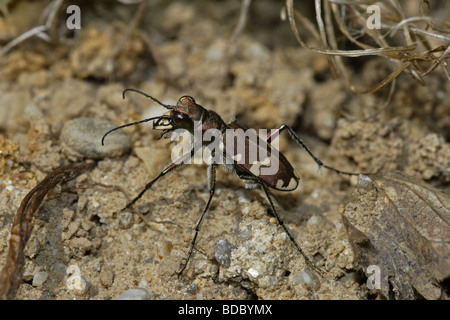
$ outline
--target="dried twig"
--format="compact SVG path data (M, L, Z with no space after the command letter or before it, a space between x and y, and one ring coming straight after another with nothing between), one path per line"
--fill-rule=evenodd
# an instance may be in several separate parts
M235 29L234 30L230 40L231 42L235 40L240 33L241 33L245 26L247 21L249 8L251 3L251 0L242 0L242 4L238 23Z
M117 56L123 48L126 43L130 38L131 34L133 33L141 19L146 5L146 1L141 1L132 19L127 26L127 27L120 42L114 47L110 56L106 64L108 69L112 72L114 71L114 61Z
M9 248L6 263L0 275L0 300L13 299L18 288L22 277L24 261L24 256L23 251L30 236L33 227L32 220L34 214L39 207L48 192L58 184L66 182L73 179L84 172L93 168L97 164L94 162L82 162L65 166L57 169L49 174L25 196L17 212L12 226L9 244Z
M64 0L54 0L48 5L44 11L44 14L46 14L46 20L45 24L35 27L29 30L17 37L11 41L0 50L0 57L4 55L8 52L13 48L22 42L34 36L40 36L47 40L48 36L44 33L51 28L52 25L57 12L63 1Z
M312 23L293 8L293 0L286 0L286 9L289 22L297 42L303 47L318 53L327 55L332 71L344 77L351 89L360 93L370 93L380 89L392 81L400 74L405 71L425 86L423 77L429 74L440 66L445 67L445 60L449 57L450 37L446 34L450 33L450 23L429 16L421 9L421 16L408 18L397 0L393 0L382 2L376 2L382 13L381 29L367 27L367 8L375 2L371 1L359 0L315 0L316 20L317 25L314 29L319 31L310 32L321 44L320 48L311 47L304 42L298 31L296 21L297 20L310 31ZM394 66L394 71L378 84L368 89L360 89L352 82L350 74L340 57L360 57L368 55L376 55L388 59ZM337 47L336 36L331 15L333 15L340 32L350 41L361 49L342 50ZM398 30L403 30L403 37L404 45L392 45L390 40ZM442 45L436 45L435 41L442 41ZM425 28L419 28L419 24L423 24ZM441 56L436 55L437 52L443 52ZM430 5L426 0L421 3ZM422 47L426 47L424 51L420 52ZM432 62L431 66L423 65ZM355 30L359 32L355 38Z

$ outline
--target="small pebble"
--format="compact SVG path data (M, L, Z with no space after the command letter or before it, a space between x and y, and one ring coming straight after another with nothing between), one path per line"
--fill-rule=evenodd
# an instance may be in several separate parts
M199 289L199 285L196 283L192 283L188 286L187 291L188 293L193 295L197 294L197 293Z
M318 278L317 277L314 273L314 271L307 270L303 270L300 274L301 280L305 283L307 287L315 291L317 291L320 287L320 283Z
M103 286L107 288L111 286L113 284L115 275L114 274L114 273L109 267L103 266L100 273L100 281Z
M146 288L148 284L146 280L144 279L142 279L139 283L139 287L144 289Z
M251 269L248 269L248 274L249 274L254 278L256 279L260 274L259 271L253 268L249 268Z
M48 277L48 273L46 272L40 272L36 274L35 274L33 278L32 285L32 286L37 287L42 286L47 279Z
M372 179L366 175L360 174L358 176L358 183L361 187L366 188L372 183Z
M66 284L69 290L73 291L76 295L81 296L85 294L88 290L90 286L90 282L85 278L79 274L75 274L70 277L67 280Z
M316 215L314 215L310 217L307 222L307 225L317 225L319 224L321 219Z
M132 213L128 212L122 212L119 217L119 228L123 229L127 229L131 227L133 223L133 217Z
M81 296L85 294L89 290L90 286L90 282L84 277L81 274L81 269L76 265L69 265L66 270L67 277L66 284L67 289L68 289L77 295Z
M107 157L118 157L131 149L131 137L123 130L118 130L108 135L104 141L104 146L101 145L101 140L104 134L118 125L106 120L91 118L77 118L66 123L62 129L60 138L62 143L63 149L67 156L74 158L82 158L99 159Z
M243 230L239 230L237 233L237 238L242 241L244 241L250 239L252 235L252 227L249 223Z
M216 244L215 251L215 258L218 262L218 263L224 267L228 268L230 266L231 262L231 250L236 247L234 247L228 240L218 240L220 241Z
M151 298L151 294L145 289L141 288L136 288L127 290L123 293L121 294L117 300L148 300Z

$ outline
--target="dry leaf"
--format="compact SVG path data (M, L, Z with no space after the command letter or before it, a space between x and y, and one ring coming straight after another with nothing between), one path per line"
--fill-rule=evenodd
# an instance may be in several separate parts
M33 227L33 216L40 206L48 192L58 184L66 182L75 178L85 171L90 170L96 166L96 162L90 161L88 162L72 163L52 171L25 196L17 212L12 226L6 263L0 273L0 300L13 299L21 281L25 260L23 251L31 235Z
M439 284L450 276L450 196L424 183L398 173L381 176L374 176L364 180L360 180L360 185L365 186L358 190L358 200L347 205L344 215L344 221L355 256L355 265L366 270L371 265L379 266L380 276L379 291L384 298L407 299L414 299L422 297L426 299L441 299L445 293Z

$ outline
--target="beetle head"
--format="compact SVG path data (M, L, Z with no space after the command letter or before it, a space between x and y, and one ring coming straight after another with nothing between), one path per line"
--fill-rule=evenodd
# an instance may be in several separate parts
M169 109L169 111L160 116L150 118L127 124L109 130L102 138L101 143L104 144L104 140L107 135L116 130L126 127L150 121L153 121L153 128L159 130L163 130L160 138L166 134L176 129L185 129L192 133L194 132L194 122L199 121L202 117L204 109L202 106L198 105L192 97L188 96L183 96L178 100L176 105L168 105L161 102L155 98L141 91L134 89L124 89L123 96L125 99L125 92L132 91L141 94L151 99L167 109Z
M198 121L201 119L204 109L202 106L198 105L192 97L188 96L182 96L177 102L176 106L171 106L165 107L171 110L164 114L158 119L154 121L153 126L154 129L162 130L166 130L185 129L192 133L194 129L194 121Z

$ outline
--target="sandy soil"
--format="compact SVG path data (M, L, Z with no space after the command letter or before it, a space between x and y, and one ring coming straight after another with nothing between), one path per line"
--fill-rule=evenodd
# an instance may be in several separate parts
M63 11L53 36L66 40L47 43L35 37L2 56L0 82L0 264L4 264L12 221L23 197L48 173L66 163L83 160L62 146L61 130L69 120L86 117L108 120L119 125L145 118L163 111L155 103L134 93L122 100L122 90L128 87L140 89L166 103L174 103L184 94L192 95L199 104L220 114L226 122L235 117L248 128L274 128L284 123L290 125L323 162L341 170L356 172L384 172L398 170L445 191L449 192L450 126L449 84L443 72L437 72L426 79L427 84L424 88L406 74L400 76L389 108L382 109L389 89L366 95L353 94L340 79L332 79L326 58L298 46L287 22L279 19L281 5L274 1L259 1L252 5L248 26L232 43L230 38L239 17L240 2L185 1L173 2L158 1L145 8L138 32L127 33L137 7L118 4L81 5L82 29L74 34L65 29ZM342 218L345 208L359 196L357 179L322 169L284 132L280 140L280 149L291 162L301 178L299 189L292 192L273 192L281 216L307 255L326 272L323 276L310 269L276 221L261 190L247 190L237 177L218 169L216 194L201 229L194 253L182 277L175 274L187 254L197 221L209 196L205 165L190 165L162 179L130 210L115 214L170 162L171 142L166 139L157 140L160 133L151 130L151 125L144 124L123 130L131 137L132 149L119 157L99 159L95 169L52 191L34 217L34 229L25 251L26 258L23 282L16 295L16 299L116 299L129 288L145 288L150 299L373 299L381 296L368 290L365 276L355 265L353 252ZM9 22L0 24L0 39L8 39L35 25L43 6L24 2L13 7ZM354 78L363 86L371 86L390 72L384 59L363 59L354 64ZM216 246L224 241L231 246L229 266L221 264L215 256ZM78 290L69 284L76 269L84 284ZM18 23L25 14L31 18ZM47 278L39 284L39 277Z

